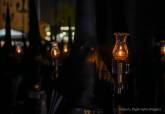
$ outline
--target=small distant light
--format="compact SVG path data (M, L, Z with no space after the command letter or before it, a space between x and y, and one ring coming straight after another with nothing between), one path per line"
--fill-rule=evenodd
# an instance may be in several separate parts
M48 35L47 37L46 35L45 40L50 41L51 39Z
M65 41L63 42L68 42L68 36L64 36L63 40Z
M3 47L5 43L4 41L1 41L1 47Z
M13 41L12 40L11 45L14 46L15 42Z
M60 30L64 31L68 31L69 29L69 27L67 26L62 26L64 27L60 27ZM73 30L74 32L75 28L74 25L73 27L72 25L71 30Z
M23 49L19 46L16 47L16 52L17 54L21 54L23 50L21 50Z
M26 46L29 47L30 45L29 41L26 41Z
M58 58L60 55L60 50L57 48L52 48L51 51L51 56L54 58Z
M63 30L61 31L65 30L69 30L69 27L68 26L64 26L59 28L61 29L59 30Z
M70 49L68 43L65 42L63 46L63 52L62 50L63 57L67 57L70 53Z
M39 91L41 89L41 85L39 84L35 84L34 87L35 90Z
M59 36L61 38L63 38L64 34L62 33L60 33Z
M72 36L76 35L74 34L76 33L72 32Z
M73 26L72 25L71 30L75 30L75 27Z
M21 50L19 49L16 51L19 53L21 53Z
M50 36L51 34L51 32L49 31L45 33L47 34L45 35Z
M67 35L66 34L66 32L62 32L63 36Z
M57 43L53 43L52 45L51 54L52 58L56 58L60 57L60 49L58 48L58 44Z
M65 45L64 46L63 52L66 53L68 52L68 47L69 46Z

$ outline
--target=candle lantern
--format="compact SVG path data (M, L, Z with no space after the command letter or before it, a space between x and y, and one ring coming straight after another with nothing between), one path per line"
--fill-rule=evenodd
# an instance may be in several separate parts
M115 47L114 45L113 52L112 51L114 59L119 61L122 60L120 61L125 60L126 60L128 56L128 49L126 43L126 39L128 35L128 33L114 33L116 40Z
M15 51L17 55L21 55L23 52L23 50L21 46L16 46Z
M59 50L58 45L55 41L52 45L51 54L52 58L55 58L56 59L60 57L60 48Z
M69 45L66 43L64 43L63 48L63 57L67 57L69 55L70 51Z
M120 94L122 94L125 90L127 86L126 81L127 83L126 75L127 75L129 71L128 56L128 48L126 42L126 40L129 34L127 33L121 33L118 32L114 33L114 35L116 40L112 53L113 57L112 62L112 72L115 84L114 87L115 87L114 90L115 88L115 93Z
M60 59L61 54L60 50L58 46L57 42L53 42L52 44L51 53L52 61L52 65L56 67L55 68L52 75L53 75L52 78L54 81L57 77L58 78L59 75L58 70L58 64L59 66L58 61L59 57ZM54 78L54 76L55 76L55 77Z

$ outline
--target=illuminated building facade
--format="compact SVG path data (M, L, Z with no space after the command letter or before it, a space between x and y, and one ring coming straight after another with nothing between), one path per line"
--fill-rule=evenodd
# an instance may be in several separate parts
M6 12L7 2L9 2L10 10L11 26L12 29L19 31L26 32L24 33L28 32L28 20L29 22L28 13L28 0L1 0L0 3L0 29L6 28L5 27L5 18Z

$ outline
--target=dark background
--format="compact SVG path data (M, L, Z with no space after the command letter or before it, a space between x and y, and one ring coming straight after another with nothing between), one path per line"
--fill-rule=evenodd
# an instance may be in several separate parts
M3 56L2 55L1 64L2 84L1 86L3 91L2 98L4 106L7 113L14 109L8 105L13 100L11 93L15 93L12 89L15 77L18 77L18 74L22 73L26 83L23 83L23 97L32 85L38 81L38 75L42 75L45 80L46 90L49 93L48 100L50 99L50 93L52 88L55 88L67 98L61 103L64 103L61 109L58 109L63 111L71 107L69 106L86 107L91 103L90 100L93 100L93 90L96 90L95 98L99 97L104 109L108 112L104 113L110 113L109 106L111 106L112 101L111 90L108 89L113 87L105 82L100 82L96 84L95 75L96 77L94 66L93 64L84 63L84 59L87 55L90 47L94 46L98 48L98 51L110 72L111 72L112 63L112 51L115 41L113 33L116 32L126 32L130 34L127 39L127 43L129 50L130 73L128 83L129 81L129 89L126 101L128 100L128 107L151 108L155 107L160 108L164 111L165 95L165 69L164 62L160 60L160 41L164 40L165 34L165 19L164 14L165 8L163 5L162 1L157 0L98 0L100 1L92 0L73 0L75 1L67 0L40 0L41 7L40 14L40 18L52 25L60 24L61 20L67 23L68 18L72 20L72 24L76 26L76 34L74 46L70 56L65 60L63 65L61 68L62 76L55 84L50 83L52 72L52 66L40 66L40 64L34 62L35 60L35 56L39 53L38 49L39 41L36 21L38 20L34 18L33 23L30 28L30 32L31 37L36 37L36 39L31 38L30 42L33 46L27 52L23 58L23 62L16 67L15 58L10 61ZM70 6L74 6L70 9L76 14L70 18L66 16L68 12L57 10L64 7L64 3ZM35 15L35 9L33 9L31 14ZM85 51L80 54L82 46ZM20 73L19 68L23 69ZM28 109L29 103L26 108ZM33 50L34 47L37 50Z
M164 7L162 1L146 0L104 0L100 1L89 0L85 0L81 1L77 1L77 25L78 33L78 38L82 39L81 42L87 40L93 42L94 38L98 44L100 48L100 53L103 59L109 68L111 68L112 50L114 43L114 39L113 32L126 32L131 33L127 40L127 42L129 49L129 58L131 65L131 76L130 82L132 82L131 91L134 95L132 100L135 104L134 105L138 107L157 107L161 106L165 103L164 96L164 78L163 73L164 71L163 62L160 62L159 46L159 41L164 39L164 19L163 12Z

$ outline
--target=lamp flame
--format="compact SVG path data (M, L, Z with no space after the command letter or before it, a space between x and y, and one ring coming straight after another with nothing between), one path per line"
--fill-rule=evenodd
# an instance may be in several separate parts
M18 46L16 48L16 52L17 54L21 54L22 52L22 48Z

